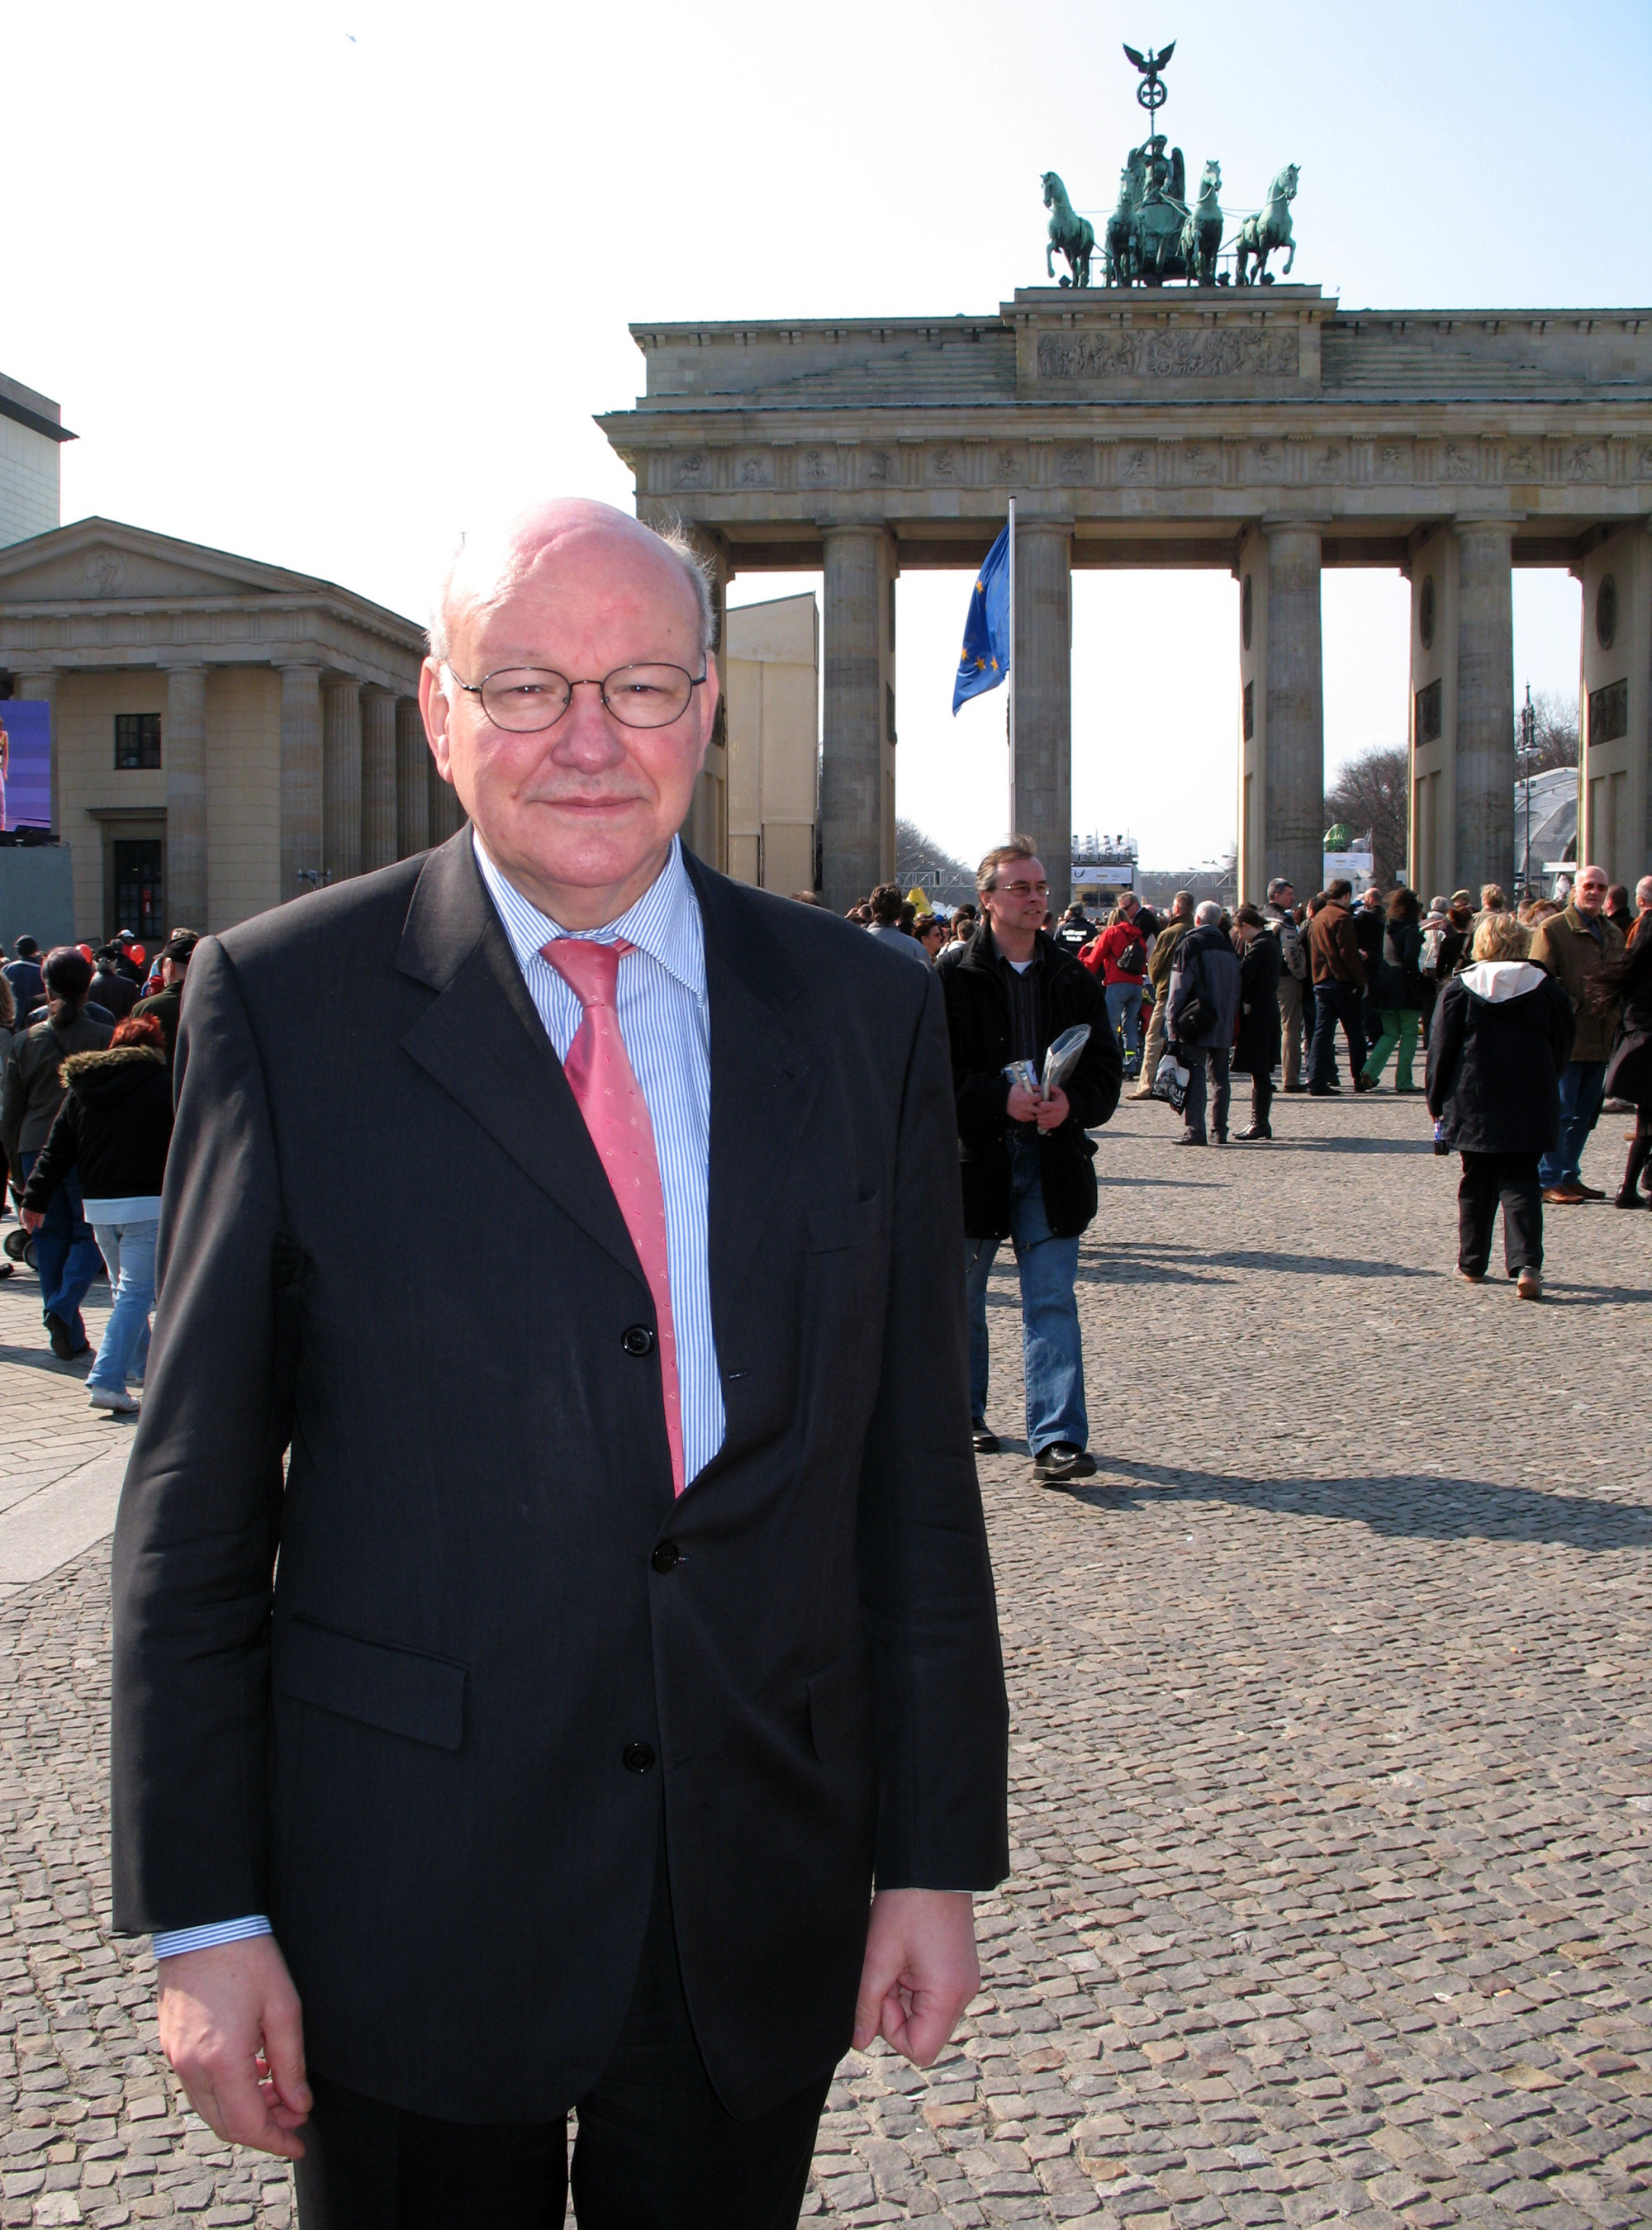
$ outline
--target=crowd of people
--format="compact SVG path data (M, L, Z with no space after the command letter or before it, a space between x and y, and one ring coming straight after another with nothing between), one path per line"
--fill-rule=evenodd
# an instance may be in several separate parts
M100 1269L107 1275L113 1308L87 1378L90 1406L123 1416L138 1413L155 1295L155 1250L172 1113L171 1067L186 972L198 933L180 928L152 958L127 931L96 952L86 945L59 946L42 957L35 938L21 936L0 972L0 1189L16 1198L19 1223L7 1237L0 1276L10 1277L18 1260L30 1260L40 1281L44 1330L53 1354L67 1363L92 1353L81 1305Z
M848 917L945 976L952 1041L968 1247L972 1423L978 1453L998 1447L984 1414L987 1382L986 1282L999 1245L1012 1241L1021 1276L1028 1440L1039 1477L1057 1481L1091 1473L1074 1286L1078 1237L1095 1212L1095 1181L1078 1138L1109 1115L1126 1080L1136 1099L1165 1099L1181 1112L1180 1146L1271 1141L1276 1070L1284 1092L1325 1099L1340 1094L1339 1037L1355 1096L1379 1089L1391 1058L1395 1095L1426 1097L1438 1150L1460 1154L1459 1272L1482 1282L1500 1204L1507 1271L1522 1299L1542 1297L1543 1208L1605 1198L1580 1175L1583 1148L1605 1106L1636 1115L1617 1207L1652 1209L1652 878L1630 893L1588 865L1559 896L1528 896L1514 911L1498 884L1434 898L1426 912L1414 891L1333 881L1303 902L1283 878L1269 883L1265 906L1224 906L1180 890L1161 916L1127 890L1099 923L1075 900L1056 918L1044 872L1028 840L1016 839L981 861L975 906L943 916L895 883L878 886ZM1050 1042L1076 1021L1089 1023L1095 1043L1068 1088L1040 1099L1016 1079L1016 1063L1040 1064ZM1249 1080L1249 1121L1229 1129L1234 1077ZM1085 972L1101 996L1081 994Z

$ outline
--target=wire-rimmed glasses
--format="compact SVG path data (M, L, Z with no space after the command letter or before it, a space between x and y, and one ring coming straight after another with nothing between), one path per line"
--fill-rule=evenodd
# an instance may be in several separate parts
M624 665L600 679L571 680L552 669L515 667L495 670L475 685L464 681L448 664L444 669L459 689L479 698L484 713L494 726L509 732L533 732L553 727L568 711L575 688L586 685L597 689L605 710L621 725L636 729L661 728L681 718L707 675L694 677L680 666L664 662Z

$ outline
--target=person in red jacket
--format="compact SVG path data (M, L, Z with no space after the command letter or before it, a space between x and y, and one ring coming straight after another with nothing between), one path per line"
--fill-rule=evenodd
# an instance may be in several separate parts
M1124 1051L1126 1078L1139 1075L1141 1057L1140 1005L1146 976L1146 942L1136 919L1140 904L1133 893L1125 893L1102 931L1081 956L1085 965L1103 977L1108 1021Z

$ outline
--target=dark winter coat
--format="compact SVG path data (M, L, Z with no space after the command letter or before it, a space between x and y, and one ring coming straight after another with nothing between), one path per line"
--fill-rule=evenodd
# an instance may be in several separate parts
M1193 929L1178 945L1171 975L1167 1013L1167 1039L1174 1045L1204 1049L1232 1047L1239 1015L1241 973L1238 958L1219 925ZM1203 1028L1191 1029L1186 1018L1194 997L1199 998L1208 1012Z
M1354 931L1365 967L1367 989L1375 989L1378 986L1383 961L1387 923L1384 911L1362 905L1354 911L1352 917Z
M23 1205L41 1211L71 1168L77 1172L83 1196L91 1199L159 1198L173 1125L172 1088L164 1054L156 1047L135 1044L75 1054L62 1063L67 1092L24 1189Z
M138 996L138 989L110 964L100 964L93 976L88 1000L114 1016L117 1022L127 1017Z
M959 958L941 973L951 1040L966 1235L1002 1239L1010 1235L1010 1170L1007 1065L1012 1058L1010 1005L989 927L983 925L963 946ZM1039 931L1036 945L1043 961L1047 1026L1050 1041L1073 1025L1089 1024L1092 1034L1064 1088L1071 1111L1067 1123L1039 1137L1045 1211L1054 1236L1076 1237L1095 1216L1098 1196L1089 1129L1106 1124L1117 1106L1122 1080L1122 1054L1114 1032L1107 1027L1104 993L1094 976L1050 938Z
M1231 1067L1237 1073L1268 1077L1281 1059L1281 1031L1278 992L1283 964L1280 943L1273 933L1256 934L1240 952L1240 1019Z
M1560 983L1545 974L1515 996L1497 1000L1481 996L1475 986L1488 980L1482 970L1520 966L1530 972L1529 964L1481 964L1448 982L1435 1009L1427 1060L1427 1105L1449 1148L1464 1152L1541 1155L1557 1145L1559 1133L1559 1079L1570 1060L1577 1026L1571 1002Z
M1379 1003L1384 1010L1423 1010L1428 988L1421 972L1422 930L1416 922L1388 921L1383 939L1378 983Z
M106 1047L113 1026L92 1018L84 1010L79 1019L59 1028L45 1019L15 1035L7 1062L3 1090L0 1093L0 1127L13 1170L21 1170L20 1154L38 1151L45 1144L66 1090L60 1073L66 1056Z
M180 979L148 997L137 1002L132 1010L134 1015L155 1017L161 1024L168 1063L173 1060L180 1020L184 983Z
M1631 964L1622 985L1622 1005L1619 1034L1610 1055L1605 1080L1606 1095L1629 1100L1642 1112L1652 1109L1652 936L1644 935L1631 945Z

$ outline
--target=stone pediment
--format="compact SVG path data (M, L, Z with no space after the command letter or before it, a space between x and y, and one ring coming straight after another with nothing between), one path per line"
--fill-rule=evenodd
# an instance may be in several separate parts
M171 603L229 597L327 592L330 584L273 566L112 521L93 517L0 550L0 605L28 604Z

